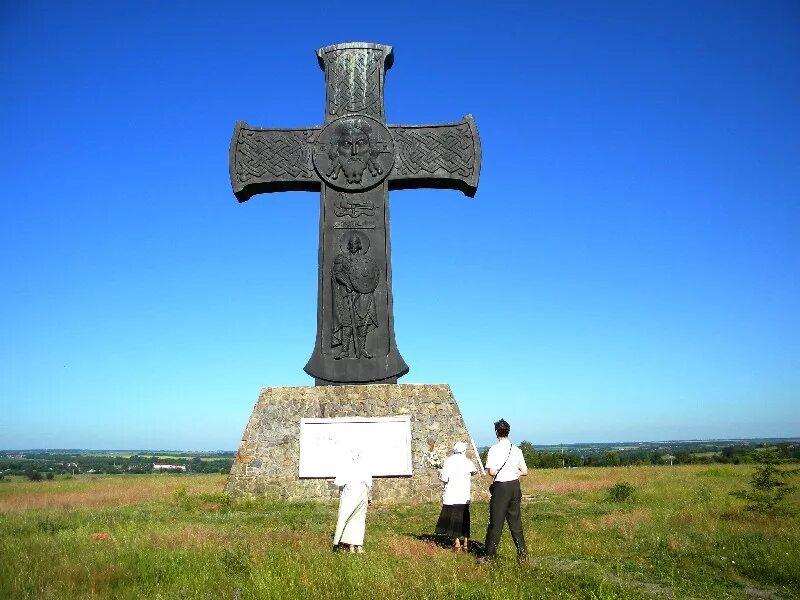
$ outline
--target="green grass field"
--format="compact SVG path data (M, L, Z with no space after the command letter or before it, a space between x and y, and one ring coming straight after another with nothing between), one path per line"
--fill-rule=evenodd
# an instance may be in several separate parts
M100 598L150 599L361 598L577 598L597 600L624 598L800 598L800 491L786 501L792 512L779 517L749 513L729 491L746 487L753 466L684 466L535 470L524 482L523 517L531 561L518 565L507 529L503 536L499 561L489 566L478 564L473 556L457 555L425 539L433 531L439 505L407 506L373 505L367 515L366 555L334 554L329 547L336 516L336 505L284 504L259 501L233 502L222 493L225 475L135 475L90 477L34 483L18 479L0 482L0 599L61 599ZM623 479L637 488L633 501L610 503L605 490ZM472 508L474 537L482 541L486 526L487 504L476 503Z

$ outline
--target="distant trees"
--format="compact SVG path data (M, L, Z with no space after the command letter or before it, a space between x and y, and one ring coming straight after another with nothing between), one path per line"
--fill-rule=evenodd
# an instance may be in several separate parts
M46 472L48 473L43 474L37 470L33 470L26 473L26 477L31 481L38 482L43 480L52 481L56 475L51 471Z
M752 449L741 446L725 446L720 453L720 462L736 464L752 462Z
M28 473L37 472L44 478L46 473L57 475L69 475L82 473L103 474L145 474L153 472L153 462L166 462L186 466L188 471L196 473L229 473L233 462L233 453L217 455L179 457L136 454L128 456L124 455L88 453L86 454L49 452L27 453L13 453L0 454L0 474L28 477Z
M580 464L579 458L568 453L543 452L537 451L532 443L528 441L522 441L519 445L526 463L529 468L559 468L563 466L576 466Z
M772 448L781 462L800 462L800 443L793 441L781 441L777 443L744 441L738 442L674 442L629 444L624 446L606 444L586 445L565 445L561 447L536 448L532 442L524 440L519 445L529 469L598 466L710 464L717 463L741 464L759 462L757 454L765 448ZM228 474L232 468L234 453L172 455L165 453L123 455L97 453L59 452L8 452L0 454L0 480L6 476L30 477L31 473L38 472L41 481L49 472L53 477L83 473L102 474L152 474L154 463L167 463L185 466L187 473L203 473ZM485 465L488 448L483 447L479 452Z
M759 446L747 441L736 444L715 444L711 442L696 442L664 443L657 446L644 444L625 447L609 447L609 445L600 445L588 448L567 446L557 449L537 450L531 441L524 440L518 445L529 468L552 468L590 466L666 465L727 463L740 464L755 462L757 453L769 444L763 443ZM781 460L800 462L800 443L782 442L778 444L769 445ZM482 448L480 454L485 464L488 448Z
M232 467L233 459L204 459L194 458L187 467L187 470L196 473L229 473Z
M524 441L519 444L519 447L523 455L524 460L529 467L537 463L538 459L538 454L535 449L532 443L528 441Z

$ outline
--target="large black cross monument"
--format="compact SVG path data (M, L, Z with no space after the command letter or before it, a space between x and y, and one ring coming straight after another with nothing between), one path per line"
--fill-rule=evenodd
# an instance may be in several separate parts
M298 129L255 128L241 121L236 124L230 147L230 177L234 193L241 203L260 193L292 190L321 191L317 326L315 348L304 370L320 385L394 383L409 370L397 348L394 335L390 249L388 190L426 187L456 189L471 197L476 193L482 153L474 120L470 114L457 123L434 125L387 125L384 112L384 75L393 63L392 47L373 43L342 43L318 49L318 61L326 76L325 125Z

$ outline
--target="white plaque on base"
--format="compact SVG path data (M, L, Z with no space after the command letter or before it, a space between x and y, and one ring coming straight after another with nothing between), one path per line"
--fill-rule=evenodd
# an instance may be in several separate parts
M353 450L358 450L374 476L412 476L411 433L410 416L374 418L350 417L338 418L301 418L299 472L299 478L333 478L350 462Z

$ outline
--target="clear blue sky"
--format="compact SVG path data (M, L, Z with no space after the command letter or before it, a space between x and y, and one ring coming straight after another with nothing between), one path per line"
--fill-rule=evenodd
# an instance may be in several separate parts
M299 192L258 196L239 206L232 194L227 174L228 144L235 120L279 128L322 123L325 82L314 49L346 40L393 44L396 59L386 81L386 118L395 123L444 123L474 113L483 143L483 169L476 199L440 189L391 193L395 314L397 343L411 370L405 383L450 383L477 444L491 441L493 421L502 416L512 423L512 438L537 443L800 435L800 5L796 2L529 2L514 6L488 2L244 3L77 1L0 3L0 257L0 448L50 447L235 449L261 386L312 385L302 369L314 345L319 195Z

